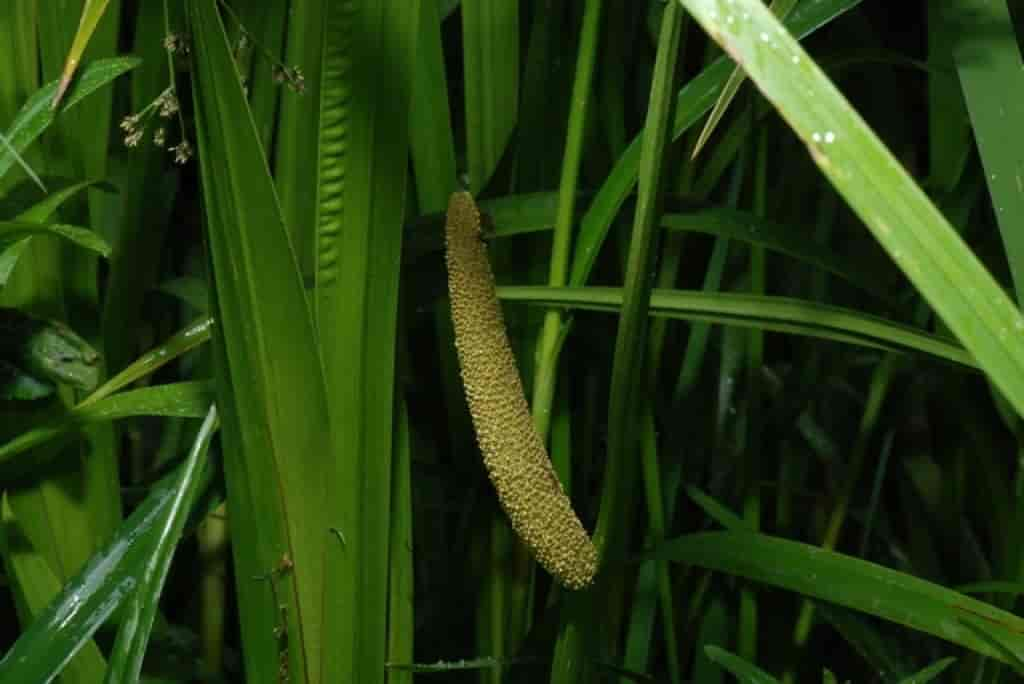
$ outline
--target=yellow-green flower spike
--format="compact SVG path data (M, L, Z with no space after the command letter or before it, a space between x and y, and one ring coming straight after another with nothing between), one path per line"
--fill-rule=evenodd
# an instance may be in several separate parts
M446 226L446 263L455 339L466 396L487 472L516 533L523 539L539 563L565 587L578 590L590 584L597 570L597 551L575 513L553 469L542 440L535 427L507 336L484 241L481 237L481 216L470 193L456 192L449 201Z

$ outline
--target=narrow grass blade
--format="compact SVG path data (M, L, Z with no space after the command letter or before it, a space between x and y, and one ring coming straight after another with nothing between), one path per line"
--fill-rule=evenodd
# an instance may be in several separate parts
M1024 318L974 254L847 101L789 33L758 0L735 0L734 12L748 13L750 18L732 25L725 24L718 0L682 0L684 4L710 35L735 57L802 140L821 171L839 191L902 270L973 355L990 378L1020 414L1024 414L1024 346L1018 342L1024 332Z
M57 115L50 105L58 87L58 81L53 81L40 89L25 103L7 132L7 137L15 150L22 152L52 123ZM141 60L131 57L117 57L94 61L84 68L80 76L69 90L60 109L60 113L69 110L93 92L110 83L119 76L138 66ZM4 151L0 156L0 178L2 178L16 161L9 151Z
M442 42L440 10L436 2L420 2L417 71L413 82L410 105L409 128L410 151L420 213L444 212L451 193L456 190L456 160Z
M594 69L597 58L603 0L587 0L584 8L566 138L559 184L557 209L549 265L548 284L555 287L564 286L567 282L575 217L575 210L588 106L591 96ZM547 437L554 398L558 368L562 313L556 310L548 310L545 315L535 351L536 365L531 406L537 428L542 440Z
M36 235L51 235L66 240L70 243L104 257L110 257L111 248L102 238L90 229L79 226L55 223L32 223L20 221L0 221L0 241L17 240Z
M966 350L951 341L905 325L847 309L808 301L771 296L758 296L734 293L711 293L698 291L656 290L652 294L650 315L662 316L792 333L877 348L923 353L970 368L977 368L976 362ZM622 292L616 288L551 288L535 286L498 287L498 297L508 300L601 311L616 312L621 308Z
M20 210L12 220L16 221L38 223L45 222L51 219L53 214L66 202L70 200L83 190L94 187L100 187L113 188L104 181L93 180L89 181L71 182L66 181L55 183L52 191L36 203Z
M710 138L715 129L739 90L745 79L742 69L738 65L732 72L696 141L690 159L695 159ZM776 16L784 21L789 13L797 3L797 0L772 0L769 9ZM733 23L737 19L736 15L731 15Z
M706 651L707 647L720 643L727 643L731 632L730 618L726 604L722 597L713 594L705 604L705 608L701 617L699 628L696 634L695 657L692 669L692 681L704 684L725 684L726 678L721 667L715 664L708 656Z
M135 684L139 679L159 601L174 553L181 538L187 519L203 483L201 475L208 462L207 454L218 424L216 407L211 404L186 460L180 469L174 492L165 515L155 530L151 551L138 577L138 583L127 611L122 616L122 620L112 651L105 681L109 684Z
M0 472L9 477L15 473L21 475L35 468L43 468L45 460L34 456L30 462L27 457L17 458L28 450L59 438L88 424L136 416L202 417L213 398L213 387L206 381L192 381L152 386L112 395L86 405L81 404L55 420L25 430L9 441L0 445Z
M638 385L644 361L642 352L645 343L652 284L649 276L657 242L656 224L658 195L661 188L662 170L672 104L671 90L676 65L681 29L681 10L672 6L665 10L651 90L648 115L643 136L643 148L639 168L639 194L630 246L612 368L608 425L608 462L595 540L599 550L617 552L616 540L624 530L612 533L622 522L622 507L629 495L628 487L635 480L626 474L629 469L626 453L631 453L636 433L631 431L635 421Z
M952 642L986 655L1005 661L1005 655L962 623L969 618L985 622L987 629L1008 647L1018 651L1024 646L1024 619L936 584L869 562L809 545L766 535L741 532L717 532L689 535L670 541L649 556L653 558L665 558L739 576L861 611Z
M469 182L469 189L473 195L479 194L491 178L504 152L516 123L519 109L519 4L502 2L466 2L461 5L463 31L465 127Z
M66 59L59 83L51 104L51 108L56 109L64 96L79 65L86 47L109 4L109 0L85 0L80 20L79 26Z
M208 341L214 324L212 318L204 317L193 322L171 337L163 344L144 354L118 374L111 378L78 404L81 409L100 400L130 384L154 372L183 354Z
M9 154L13 156L18 165L43 192L47 192L47 188L38 175L13 146L6 136L0 134L0 141Z
M783 225L744 211L716 208L685 214L666 214L661 217L661 225L671 231L692 231L740 241L778 253L829 272L886 302L890 302L898 276L897 271L886 264L847 254L841 255L821 244L807 239L805 230L801 227Z
M704 647L707 657L735 676L740 683L747 684L778 684L778 680L754 665L734 654L712 645Z
M925 684L936 679L941 674L956 662L956 658L948 657L939 660L916 673L901 680L899 684Z
M709 495L694 486L690 485L686 487L686 494L712 519L728 530L733 531L744 531L754 533L756 531L749 522L732 511Z
M663 16L652 82L638 174L639 192L627 259L622 306L615 342L609 394L607 454L597 522L592 539L601 559L619 555L627 544L632 497L638 471L633 456L639 435L641 395L652 281L649 276L656 256L658 199L662 184L662 173L673 103L672 90L679 52L683 12L677 5L668 5ZM576 630L563 628L553 656L551 683L579 681L585 642L577 636L602 619L594 604L574 601L573 608L562 621L576 626ZM597 592L609 592L610 575L598 574ZM557 335L552 341L556 343L550 351L553 363L558 359ZM616 633L620 627L613 623L608 631Z

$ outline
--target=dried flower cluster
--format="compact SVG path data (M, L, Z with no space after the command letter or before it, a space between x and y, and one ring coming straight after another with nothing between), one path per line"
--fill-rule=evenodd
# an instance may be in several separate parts
M305 91L305 83L304 76L301 70L298 66L288 66L281 64L275 64L273 68L273 77L275 82L281 84L285 84L294 92L301 94Z
M578 589L590 584L597 570L598 554L576 514L555 473L530 412L506 332L485 247L480 235L480 214L470 194L463 192L453 194L448 207L446 231L446 260L455 339L465 391L485 466L516 533L523 539L542 566L567 588Z
M272 65L272 76L275 83L287 85L292 91L302 95L305 85L304 76L298 66L289 66L284 64L277 58L255 38L251 35L231 6L222 0L219 3L227 16L237 24L239 29L239 38L233 49L233 54L236 62L241 62L243 57L251 47L256 49L260 55ZM243 87L248 96L248 89L246 81L243 75Z
M173 86L168 86L156 98L140 111L124 117L119 124L124 134L124 144L129 147L137 147L143 138L151 121L155 116L159 119L170 119L177 116L182 131L184 131L184 126L180 119L180 105ZM192 145L182 135L182 142L166 149L172 152L176 163L185 164L193 155ZM154 144L159 147L166 145L166 127L162 123L155 128L152 138ZM170 41L165 38L165 46Z
M163 39L163 46L168 53L175 55L188 56L191 52L191 43L189 37L184 34L170 33Z

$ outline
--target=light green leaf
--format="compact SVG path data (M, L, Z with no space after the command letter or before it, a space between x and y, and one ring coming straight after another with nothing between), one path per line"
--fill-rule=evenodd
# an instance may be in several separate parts
M58 89L58 81L53 81L39 89L24 105L6 134L13 148L21 153L53 122L58 113L52 109L51 104ZM118 57L99 60L91 63L84 69L67 94L60 112L69 110L92 93L111 82L119 76L136 67L140 62L137 58L127 57ZM0 177L3 177L16 161L10 151L5 149L0 154Z
M938 637L995 658L1009 662L1005 653L965 625L965 620L972 619L985 624L985 630L1006 647L1020 652L1024 647L1024 619L936 584L866 561L806 544L767 535L732 531L687 535L668 542L651 554L651 558L667 559L724 572L855 609Z

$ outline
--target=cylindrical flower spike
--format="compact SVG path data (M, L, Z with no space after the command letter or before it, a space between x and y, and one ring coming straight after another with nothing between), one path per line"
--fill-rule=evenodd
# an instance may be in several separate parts
M578 590L590 584L597 570L598 553L576 514L553 469L542 439L535 428L507 335L484 242L481 237L481 216L470 193L456 192L450 198L446 226L446 263L455 339L465 391L485 467L516 533L523 539L539 563L565 587Z

